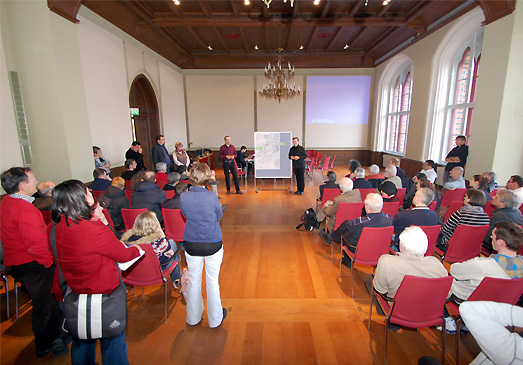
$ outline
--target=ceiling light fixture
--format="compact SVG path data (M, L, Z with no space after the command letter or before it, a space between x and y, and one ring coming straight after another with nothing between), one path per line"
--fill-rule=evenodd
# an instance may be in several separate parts
M176 5L180 5L180 4L179 0L173 0L174 4Z
M260 49L259 48L257 44L256 44L254 48L256 50Z
M314 0L313 4L316 6L319 5L321 0Z
M382 4L384 6L388 5L389 4L391 0L384 0Z
M342 48L345 50L347 50L349 47L349 45L347 44Z
M250 1L248 0L244 0L244 5L250 5Z
M304 49L304 46L302 45L300 45L299 49L302 50Z
M365 0L364 6L368 6L368 0Z
M214 50L213 49L210 45L206 48L210 51Z
M282 63L285 61L281 55L283 51L282 47L277 49L278 55L274 60L277 64L271 67L270 61L267 67L265 67L265 76L269 81L269 85L265 84L263 88L259 90L259 95L267 98L276 100L280 103L282 99L288 99L300 95L300 89L296 88L295 84L289 85L290 81L294 76L294 67L288 62L288 68L282 67Z
M268 9L269 8L272 1L273 0L262 0L265 5L266 5ZM290 0L290 4L292 8L293 7L294 1L295 0ZM283 0L284 3L287 3L287 0ZM317 1L319 0L314 0Z

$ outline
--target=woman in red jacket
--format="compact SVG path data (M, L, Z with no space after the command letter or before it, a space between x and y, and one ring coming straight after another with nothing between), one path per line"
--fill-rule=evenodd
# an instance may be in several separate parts
M78 294L110 294L120 283L116 262L128 262L142 253L138 246L129 248L117 239L109 227L98 221L91 221L92 212L87 201L88 191L83 183L77 180L69 180L60 184L53 189L52 220L56 224L55 233L56 246L59 265L68 284L72 291ZM103 364L128 364L126 342L125 344L125 329L119 336L100 338L102 359ZM74 338L71 350L71 356L72 364L94 364L95 358L96 340L82 340Z

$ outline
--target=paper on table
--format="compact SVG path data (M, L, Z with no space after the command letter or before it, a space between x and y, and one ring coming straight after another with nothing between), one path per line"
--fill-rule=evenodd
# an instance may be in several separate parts
M139 259L143 256L145 252L143 251L141 251L139 256L129 261L122 263L118 263L119 268L123 271L127 270L130 267Z

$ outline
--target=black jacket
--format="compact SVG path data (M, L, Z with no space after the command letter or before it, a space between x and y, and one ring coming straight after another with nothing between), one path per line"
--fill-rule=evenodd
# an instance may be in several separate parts
M128 199L125 194L125 191L119 188L114 186L109 186L105 192L101 194L99 198L99 202L103 208L107 209L115 226L124 224L121 212L122 208L127 209L131 208L130 207Z
M136 184L135 189L132 196L132 209L138 209L145 208L150 211L155 212L159 221L162 223L163 219L161 211L163 202L167 199L164 191L160 189L156 183L147 181L143 181Z

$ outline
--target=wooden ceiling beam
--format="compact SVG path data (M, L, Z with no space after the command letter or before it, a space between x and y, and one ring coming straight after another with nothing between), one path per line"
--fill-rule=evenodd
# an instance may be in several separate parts
M394 1L395 0L391 0L387 5L383 6L382 7L378 12L376 15L378 17L382 17L385 13L391 6Z
M84 0L48 0L47 4L50 10L75 24L79 22L77 18L78 11Z
M170 9L172 10L176 17L181 18L185 17L184 16L183 12L177 4L176 6L172 0L166 0L167 3Z
M200 7L204 13L207 19L208 17L208 19L212 18L212 13L209 6L206 1L202 0L199 0L198 3Z
M295 19L297 18L298 12L298 8L299 0L295 0L293 5L292 12L292 18Z
M405 14L406 14L406 19L407 23L409 23L416 19L419 16L433 4L431 0L427 0L425 1L420 1L416 4L411 7Z
M336 31L328 45L327 44L326 51L329 51L333 46L337 39L343 31L344 29L344 27L339 27Z
M311 48L312 44L313 43L317 33L319 29L319 27L315 27L310 37L306 47L306 51L309 52Z
M485 25L489 24L505 16L511 14L515 10L516 4L516 0L495 1L479 0L477 1L485 16L485 21L482 23Z
M350 39L349 45L356 43L368 30L370 28L364 27L354 36L354 37L351 41Z
M370 51L371 52L383 42L387 40L387 38L391 36L398 28L389 28L378 37L364 50L367 55Z
M187 29L193 36L198 42L202 47L203 49L207 50L208 45L201 37L194 28L190 27L187 28Z
M360 0L356 2L352 8L348 13L348 17L350 18L354 17L354 16L361 6L362 5L363 5L365 0Z
M239 18L241 15L241 10L238 5L238 4L235 0L231 0L230 3L233 10L234 16L235 18Z
M222 44L223 48L225 49L227 53L229 53L231 52L224 37L219 28L213 27L214 32L217 34L218 38Z
M324 3L321 13L320 17L325 19L328 12L329 6L330 8L331 1L327 0L325 0Z
M267 52L269 55L270 51L270 45L269 41L268 28L266 27L264 28L265 32L266 46Z
M286 44L285 50L288 51L290 50L290 47L294 30L294 28L290 26L287 39Z
M250 28L272 27L280 25L286 26L290 24L295 27L308 27L331 26L335 27L348 26L376 26L381 27L386 26L401 27L406 25L406 20L403 16L392 19L378 18L366 18L360 19L347 17L328 19L308 19L298 18L291 21L282 18L252 19L215 19L187 18L181 19L173 17L163 17L154 17L152 20L153 24L160 27L220 27L235 28L239 27Z
M243 28L238 28L240 29L240 33L247 53L249 53L251 52L247 39L245 32Z

